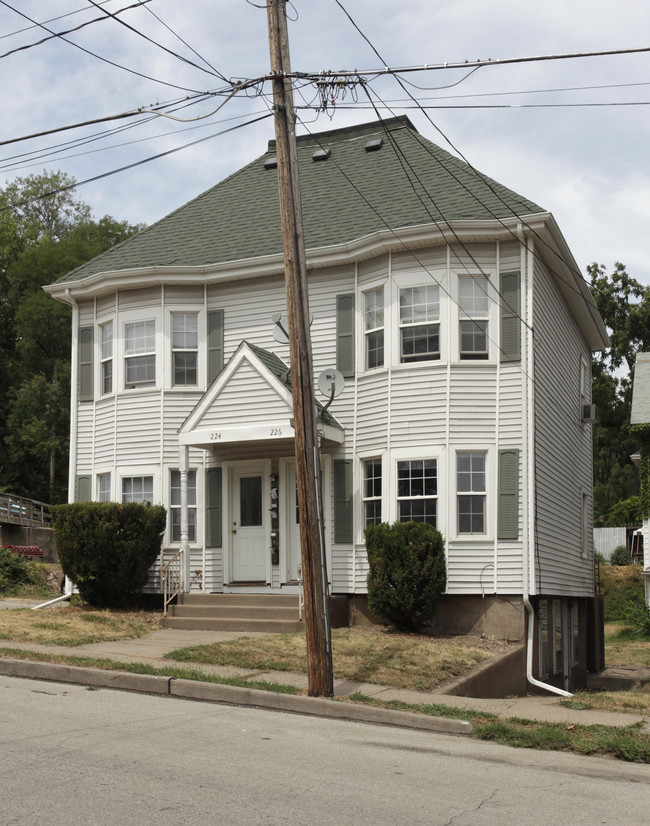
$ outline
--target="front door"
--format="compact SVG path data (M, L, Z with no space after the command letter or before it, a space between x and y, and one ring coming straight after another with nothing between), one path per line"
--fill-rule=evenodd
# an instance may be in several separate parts
M300 528L297 495L296 473L295 464L289 469L288 492L288 529L287 536L288 540L287 545L287 572L286 581L291 582L298 580L298 568L301 564Z
M266 533L263 516L263 475L258 472L242 472L234 472L231 529L232 555L232 580L236 582L264 582L266 578Z

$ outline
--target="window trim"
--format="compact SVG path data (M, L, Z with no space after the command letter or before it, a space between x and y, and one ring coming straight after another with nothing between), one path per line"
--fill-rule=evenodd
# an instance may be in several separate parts
M113 501L112 496L113 496L112 485L112 474L110 470L103 472L98 472L96 478L96 484L97 502L108 502ZM108 498L102 498L102 493L107 491L102 491L102 481L104 481L108 479Z
M360 522L362 531L365 535L365 528L371 524L378 524L375 520L368 521L367 516L367 505L370 503L379 503L379 524L384 520L384 504L383 500L384 496L385 482L383 455L379 454L360 459L361 469L360 479L361 485L361 517ZM378 463L379 467L379 476L373 476L372 479L379 479L379 495L368 496L366 486L368 479L366 471L370 463Z
M169 508L168 531L170 544L176 545L181 543L181 536L180 513L181 509L180 498L180 469L176 468L169 468L168 476L169 492ZM198 482L199 474L198 468L193 467L188 469L188 542L196 545L199 532ZM174 539L174 513L178 513L178 539ZM179 503L174 505L174 500L173 491L177 489L179 493ZM178 486L175 488L173 484L174 474L178 474ZM194 504L191 503L191 490L194 490ZM190 485L191 475L193 473L194 485ZM193 525L190 515L192 511L194 514L194 521ZM192 536L192 528L194 528L194 536Z
M442 317L441 287L439 283L430 278L430 283L424 282L416 284L402 284L396 283L396 343L397 357L396 362L403 366L411 366L415 364L437 362L441 360L443 322ZM435 289L437 293L437 301L433 303L437 305L437 318L432 320L402 322L402 293L408 290L412 291L418 289ZM427 328L437 326L438 349L434 352L427 352L421 356L415 355L409 358L404 358L403 345L403 335L406 330L415 330ZM425 300L425 308L429 306Z
M120 475L120 503L131 502L150 502L153 504L155 500L155 482L154 475L150 473L134 471L134 473L127 475ZM151 499L132 499L124 500L124 484L127 479L133 480L138 479L146 480L144 479L151 479L151 485L152 495Z
M116 390L115 359L115 320L111 318L98 324L99 330L98 342L99 352L99 362L100 366L99 373L99 397L113 395ZM109 390L105 390L105 368L110 364L111 372L110 378L111 386ZM105 332L110 328L110 342L105 342ZM105 356L105 344L110 344L110 355Z
M438 458L434 456L423 456L419 455L414 457L395 457L395 476L396 480L395 493L394 497L395 501L396 521L402 521L400 511L400 502L420 502L435 501L436 521L435 527L439 530L439 514L440 470ZM430 461L435 462L436 491L435 495L418 495L400 496L399 491L399 467L400 463L428 462ZM426 518L421 520L403 520L406 521L420 521L427 522ZM412 481L414 477L412 475L408 478ZM423 473L425 469L423 465ZM423 479L426 478L423 474Z
M124 391L136 391L156 389L158 386L159 367L157 354L159 349L158 344L158 317L136 318L133 313L130 318L124 314L120 316L121 326L121 343L122 357L121 357L123 373L122 379ZM126 327L131 325L140 324L153 324L153 349L138 353L133 353L129 354L127 351L127 334ZM154 376L153 380L144 382L135 382L129 383L127 380L128 369L127 364L129 359L147 357L152 355L154 359Z
M364 372L373 372L386 369L387 365L387 332L390 339L390 313L386 301L387 286L386 281L367 286L361 290L361 297L360 306L361 320L360 329L362 340L363 366ZM382 325L370 328L366 328L366 301L368 296L374 292L379 292L380 290L382 294ZM380 332L382 333L382 363L370 367L368 363L368 337Z
M465 444L454 444L450 450L448 477L449 503L449 540L456 542L486 542L493 543L496 537L497 521L498 486L498 451L495 445L485 443L469 442ZM458 453L483 453L485 457L485 468L486 490L484 494L485 500L485 533L480 534L458 533L458 526L457 457Z
M454 366L461 366L470 365L476 367L496 364L499 349L495 342L495 336L499 329L500 300L495 288L497 273L496 267L484 267L482 272L461 270L457 268L451 271L453 289L452 296L452 301L454 305L454 312L450 314L451 356L450 362ZM477 358L465 357L461 356L461 335L460 331L461 321L470 319L461 317L460 286L461 279L480 278L486 280L487 290L487 331L486 336L487 358Z
M183 389L188 388L197 388L201 384L200 379L199 357L200 345L200 325L201 321L198 310L190 310L184 308L182 309L170 309L169 314L169 334L170 356L170 387ZM174 347L174 316L193 316L196 322L196 347ZM192 383L176 383L175 376L175 357L177 353L189 354L194 353L195 357L194 371L196 380ZM185 336L187 331L182 331Z
M459 538L474 537L488 537L488 505L487 498L488 484L487 449L457 449L455 456L455 476L456 482L455 486L456 496L456 533ZM483 502L483 531L460 531L460 501L461 497L481 498ZM461 455L467 455L471 457L481 455L483 456L483 475L484 485L483 490L474 487L474 470L470 467L470 482L472 486L469 490L461 490L459 484L459 469L458 465ZM470 512L473 516L474 511Z

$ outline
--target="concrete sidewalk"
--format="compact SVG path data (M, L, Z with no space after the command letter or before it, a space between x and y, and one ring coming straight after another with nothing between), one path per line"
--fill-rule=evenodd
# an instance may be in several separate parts
M137 639L102 642L73 647L42 645L0 640L0 647L26 651L105 659L126 663L141 663L160 668L176 665L218 676L283 684L307 690L307 675L284 672L266 672L250 669L179 662L164 657L176 649L230 640L245 636L263 636L263 634L230 632L188 631L164 628ZM432 691L421 691L398 689L386 686L335 679L334 684L335 697L342 697L357 692L382 701L396 700L413 704L440 704L457 708L488 712L503 718L514 717L566 724L624 726L641 722L650 733L650 717L634 714L572 709L561 706L561 697L536 695L497 699L468 698L445 694L445 687ZM189 696L194 698L293 710L303 713L322 713L322 703L348 707L347 719L362 719L356 714L372 712L374 722L389 721L394 726L393 716L404 715L421 720L424 727L431 729L431 721L443 721L447 724L462 722L428 717L398 711L382 717L385 710L351 703L340 703L300 696L275 694L271 692L196 682ZM142 679L146 675L139 675L30 662L18 668L16 659L9 656L0 661L0 673L6 674L22 672L22 676L54 680L70 677L63 680L88 684L91 676L101 685L147 691L151 690L151 680L170 681L166 677ZM176 688L191 681L174 679L168 690L154 692L178 695ZM31 603L13 601L12 607L28 607ZM645 669L642 677L650 680L650 669ZM140 678L140 684L135 678L128 687L126 677Z

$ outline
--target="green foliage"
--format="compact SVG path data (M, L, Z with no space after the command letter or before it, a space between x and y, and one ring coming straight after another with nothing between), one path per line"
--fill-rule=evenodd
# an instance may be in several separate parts
M615 503L611 506L603 520L602 527L618 527L637 526L642 524L643 519L641 501L641 496L630 496L628 498Z
M104 503L84 502L52 507L52 519L59 559L65 574L76 584L84 600L97 607L119 607L127 605L133 594L141 590L147 582L149 569L159 555L166 521L166 513L163 507L137 503Z
M21 555L4 546L0 546L0 593L4 595L13 595L21 586L28 585L35 585L39 583L41 578L39 576L35 564L30 562Z
M397 522L390 525L385 523L367 526L365 534L369 565L367 580L369 608L400 631L417 631L433 617L437 601L444 591L446 584L446 566L443 538L437 530L427 523Z
M610 565L600 568L600 578L601 586L604 597L604 620L609 621L616 621L623 620L626 607L629 602L643 597L644 590L641 571L641 567L632 565L621 567Z
M637 599L629 600L626 604L623 611L623 619L632 629L635 635L644 638L650 639L650 608L646 603L644 597L638 597Z
M610 557L610 564L614 566L626 566L631 564L631 556L625 545L618 545L613 551Z

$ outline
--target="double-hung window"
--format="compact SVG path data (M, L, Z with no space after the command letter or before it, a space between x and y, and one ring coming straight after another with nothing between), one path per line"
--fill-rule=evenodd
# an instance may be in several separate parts
M400 363L440 359L440 294L438 285L425 285L400 289L399 294L400 338Z
M155 384L156 378L155 335L155 320L128 322L124 327L125 339L124 343L125 363L125 386L130 389Z
M170 503L171 538L172 542L181 542L181 475L179 470L171 470ZM197 493L196 470L189 470L187 476L188 520L188 542L196 542Z
M172 378L174 386L197 386L198 331L198 315L194 313L172 313Z
M489 314L488 281L487 277L481 276L460 276L459 281L459 315L460 359L488 359L488 318Z
M366 370L384 366L384 288L380 287L364 294L364 325Z
M109 321L101 326L101 379L102 385L101 392L105 395L113 392L113 322Z
M137 476L135 477L122 477L122 500L124 503L131 502L153 502L153 476Z
M363 472L364 476L363 487L364 527L381 523L382 519L382 460L379 458L363 461Z
M98 474L97 480L98 492L98 502L107 502L111 500L111 474L109 473Z
M486 534L486 453L472 452L457 452L457 490L458 534Z
M397 482L398 520L402 522L410 521L423 522L436 526L437 502L437 459L419 459L411 460L397 461Z

